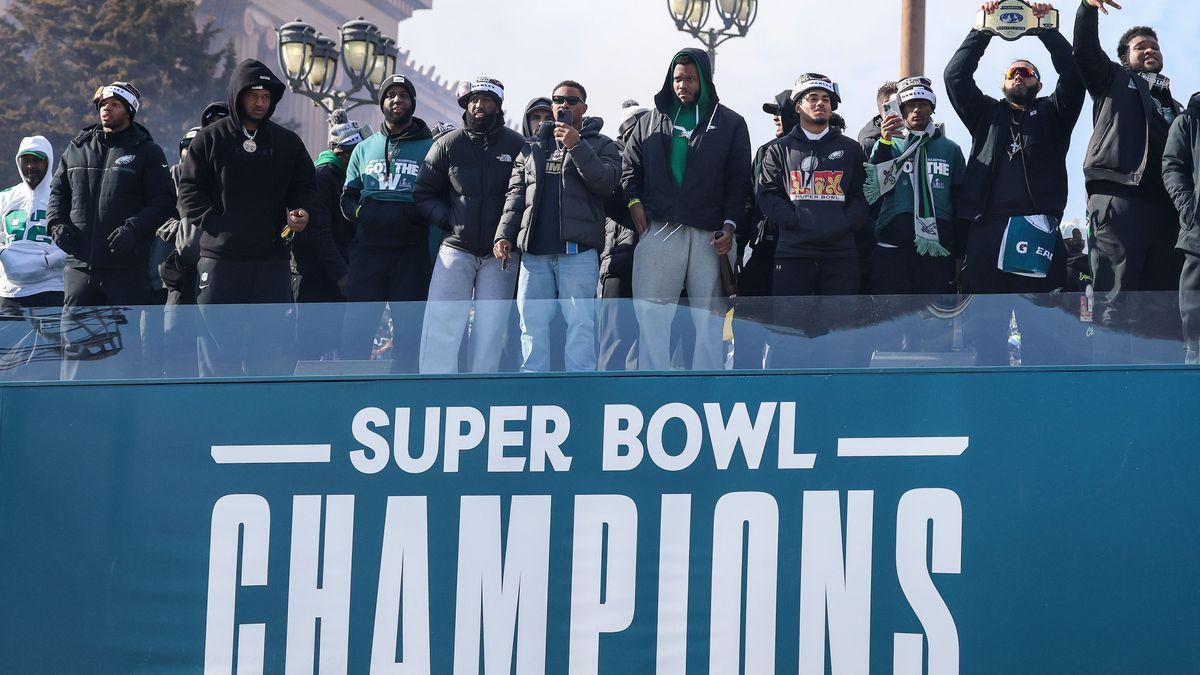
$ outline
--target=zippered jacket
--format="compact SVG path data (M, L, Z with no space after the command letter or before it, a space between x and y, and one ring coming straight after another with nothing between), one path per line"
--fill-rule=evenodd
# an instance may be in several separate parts
M1163 181L1180 215L1180 231L1177 248L1193 255L1200 255L1200 211L1197 202L1197 187L1200 183L1200 91L1191 98L1188 108L1173 123L1167 139L1163 162Z
M707 53L698 49L684 49L673 60L685 54L696 62L705 94L699 102L698 121L687 142L686 164L681 183L677 185L672 169L672 148L677 127L671 115L678 103L673 91L670 67L661 89L654 97L655 107L640 119L625 148L621 180L627 201L640 199L649 220L679 223L704 230L715 231L722 229L725 220L740 225L748 218L747 207L752 192L751 147L746 122L742 117L719 102ZM702 105L707 97L708 107Z
M426 221L437 225L448 234L442 243L479 257L491 256L497 227L502 213L514 161L523 148L525 140L519 133L504 126L498 118L495 127L485 132L456 129L435 140L424 160L413 189L413 199Z
M68 250L68 265L106 269L144 269L148 267L151 241L157 229L172 215L175 204L175 189L163 150L153 140L148 130L135 121L121 132L105 133L99 124L87 127L68 144L50 181L50 193L47 211L47 224L52 232L61 227L73 230L77 250ZM137 246L130 252L121 255L111 252L108 238L113 231L127 225L132 226L137 234Z
M599 250L605 246L605 200L617 186L621 167L621 155L617 145L608 137L599 133L604 121L592 116L583 120L580 142L570 149L565 149L561 175L560 204L561 223L559 238L565 242L572 242ZM548 155L554 151L556 141L551 134L546 137L535 137L526 144L513 168L503 215L496 236L497 240L506 239L523 251L527 251L535 229L543 226L538 220L540 194L538 187L540 182L546 179L545 166Z
M1058 79L1053 95L1037 98L1028 109L1021 127L1021 142L1028 160L1025 167L1032 200L1042 213L1061 217L1066 205L1068 190L1066 160L1071 134L1081 111L1085 96L1084 84L1072 57L1071 46L1058 31L1048 31L1037 35L1050 54ZM984 94L975 81L975 73L992 37L991 33L972 30L948 63L944 76L948 98L971 135L972 143L962 189L958 194L957 216L972 222L987 213L994 182L994 172L1000 152L1006 152L1010 142L1011 108L1009 103Z
M1150 138L1155 135L1161 143L1171 125L1156 109L1158 105L1151 94L1148 83L1128 68L1110 60L1099 43L1098 9L1081 2L1076 16L1073 51L1075 60L1093 100L1093 131L1084 159L1084 175L1092 192L1092 182L1103 181L1125 186L1139 186L1148 176L1150 183L1157 184L1161 166L1159 157L1152 156ZM1177 102L1171 99L1169 105L1176 115L1183 109Z

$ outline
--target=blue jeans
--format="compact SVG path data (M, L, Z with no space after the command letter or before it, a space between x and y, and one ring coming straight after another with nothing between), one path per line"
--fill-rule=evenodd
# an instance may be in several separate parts
M468 354L469 371L475 373L489 373L498 371L517 276L514 261L502 269L501 261L490 255L479 257L444 244L440 248L433 270L422 328L419 365L421 374L459 373L459 351L469 323Z
M594 249L577 254L525 255L521 258L521 273L518 281L517 300L521 328L522 372L547 372L550 368L551 340L551 325L556 309L561 308L566 325L566 340L564 354L566 371L596 371L595 319L599 269L598 254Z

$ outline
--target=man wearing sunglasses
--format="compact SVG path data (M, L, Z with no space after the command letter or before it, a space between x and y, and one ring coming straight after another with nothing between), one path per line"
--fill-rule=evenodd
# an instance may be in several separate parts
M514 164L505 205L494 243L494 256L507 261L515 244L522 252L517 291L517 305L520 316L523 372L544 372L550 370L551 324L557 309L561 307L566 325L565 366L568 371L595 371L597 363L595 343L595 300L599 277L599 252L605 245L605 200L618 184L621 160L617 144L600 132L603 120L587 116L586 89L579 83L568 80L556 85L551 98L554 124L544 124L527 143Z
M740 115L721 104L712 80L712 68L706 51L689 48L674 54L650 113L644 115L626 145L621 181L640 240L635 250L633 285L640 331L639 367L644 370L670 369L670 333L680 292L686 289L697 337L691 365L696 370L721 369L724 361L721 318L725 312L719 257L730 255L737 224L746 218L751 182L751 148L746 122Z
M948 98L973 138L962 189L957 198L958 216L968 221L963 286L969 293L1047 293L1065 284L1067 253L1056 228L1066 206L1068 187L1066 159L1071 133L1083 106L1084 86L1073 59L1069 42L1057 31L1042 31L1036 35L1049 52L1059 79L1051 96L1039 96L1044 86L1039 69L1027 60L1014 61L1002 75L1002 100L984 94L974 80L974 73L994 34L972 29L944 71ZM981 361L1007 364L1007 314L1000 310L981 323L976 348ZM1039 18L1054 8L1040 2L1033 7ZM981 9L994 14L1000 3L988 1ZM1035 337L1025 345L1037 353L1039 340Z
M1150 318L1130 305L1129 292L1177 290L1183 257L1175 249L1179 218L1163 184L1162 162L1169 126L1183 109L1171 96L1170 81L1162 75L1163 57L1155 31L1145 26L1132 27L1122 35L1117 46L1118 63L1110 60L1099 43L1098 14L1121 6L1111 0L1083 0L1078 10L1075 24L1074 55L1093 101L1093 133L1083 162L1088 194L1087 215L1091 225L1094 244L1091 251L1095 293L1100 300L1096 320L1106 325L1123 326Z

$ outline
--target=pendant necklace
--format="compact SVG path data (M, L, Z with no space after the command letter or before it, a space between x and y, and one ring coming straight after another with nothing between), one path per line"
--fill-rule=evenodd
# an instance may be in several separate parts
M1018 123L1014 117L1012 126L1010 126L1010 134L1012 138L1012 142L1010 146L1009 159L1011 160L1019 153L1023 150L1023 146L1021 128L1019 122Z
M243 127L242 130L247 140L243 141L243 149L248 153L253 153L257 150L257 145L254 139L259 131L256 129L253 135Z

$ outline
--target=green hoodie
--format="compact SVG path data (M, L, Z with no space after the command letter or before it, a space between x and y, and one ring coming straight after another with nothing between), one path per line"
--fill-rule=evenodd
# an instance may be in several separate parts
M673 93L673 70L681 56L691 56L685 51L679 52L674 56L668 69L664 85L667 90L672 92L672 102L670 113L674 126L670 156L672 175L677 187L682 187L687 161L687 156L691 135L700 121L711 113L711 86L704 75L704 69L697 64L697 70L700 81L700 93L696 105L684 106Z

